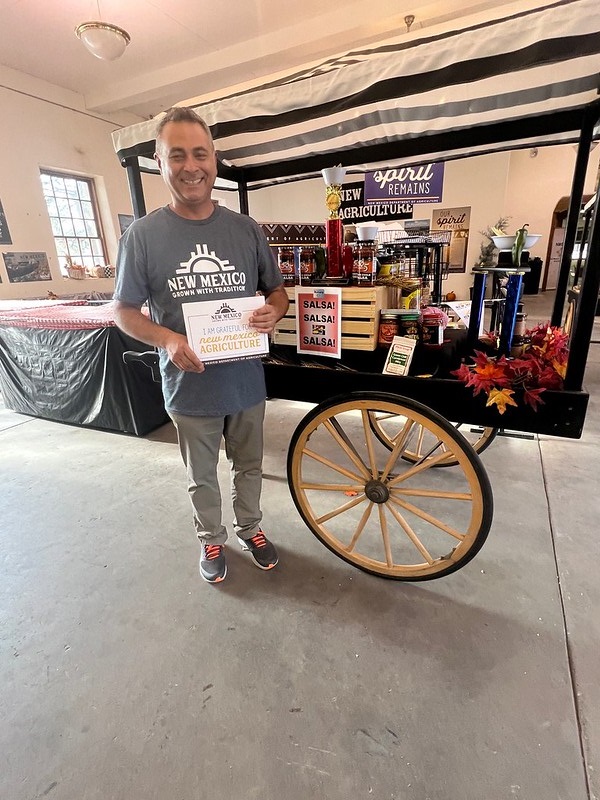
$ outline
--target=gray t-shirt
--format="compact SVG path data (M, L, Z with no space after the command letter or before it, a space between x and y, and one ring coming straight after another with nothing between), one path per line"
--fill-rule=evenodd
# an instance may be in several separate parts
M148 300L152 319L162 325L185 335L185 326L181 307L183 303L204 300L216 300L254 296L259 289L266 295L282 284L282 278L271 250L258 224L250 218L217 205L212 215L206 220L189 220L179 216L168 207L161 208L132 223L120 240L114 299L140 308ZM236 413L257 404L265 398L264 372L260 359L241 360L218 364L207 362L205 371L201 374L181 371L170 362L165 350L159 351L166 410L183 415L220 416Z

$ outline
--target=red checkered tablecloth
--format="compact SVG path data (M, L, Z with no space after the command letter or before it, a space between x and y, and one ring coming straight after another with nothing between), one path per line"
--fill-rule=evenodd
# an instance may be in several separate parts
M36 301L23 301L18 305L11 301L3 301L0 307L0 326L5 327L39 328L54 329L89 329L110 327L115 326L113 303L94 305L83 304L79 301L61 303L54 301Z

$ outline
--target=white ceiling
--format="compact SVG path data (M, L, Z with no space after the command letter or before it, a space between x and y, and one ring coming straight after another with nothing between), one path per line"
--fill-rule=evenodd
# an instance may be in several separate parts
M413 32L445 20L463 19L471 13L496 6L528 4L469 0L446 0L442 2L395 0L217 0L0 0L0 64L83 95L87 109L99 114L128 111L146 119L177 102L212 93L351 48L406 31L404 16L414 14ZM102 62L88 53L73 32L79 23L98 19L120 26L129 32L132 41L122 58L114 62Z

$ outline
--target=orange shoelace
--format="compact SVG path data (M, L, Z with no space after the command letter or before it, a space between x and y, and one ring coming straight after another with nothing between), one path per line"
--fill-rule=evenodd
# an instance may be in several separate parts
M256 535L250 538L250 540L254 546L258 548L262 548L267 545L267 541L265 536L263 532L259 531Z
M205 550L206 560L213 560L217 558L221 555L222 545L206 545Z

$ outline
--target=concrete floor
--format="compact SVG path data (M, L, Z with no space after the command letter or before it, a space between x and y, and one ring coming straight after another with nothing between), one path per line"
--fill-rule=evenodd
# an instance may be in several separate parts
M306 529L292 505L284 476L290 434L309 406L275 400L268 403L264 504L266 528L281 550L278 569L261 573L233 544L229 550L229 573L225 583L210 587L197 576L198 546L192 531L183 471L170 425L142 439L86 430L0 411L0 617L0 797L4 800L228 800L382 799L415 800L587 800L600 796L600 616L598 514L600 350L592 344L586 385L592 396L582 440L499 437L483 456L495 494L495 518L487 544L471 563L446 579L416 584L388 581L362 573L333 556ZM530 320L545 313L546 296L525 298Z

